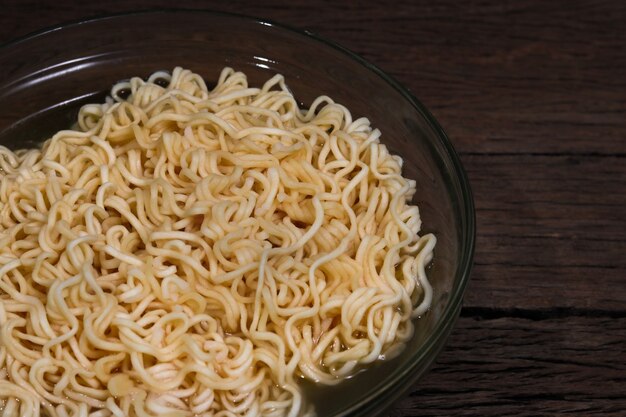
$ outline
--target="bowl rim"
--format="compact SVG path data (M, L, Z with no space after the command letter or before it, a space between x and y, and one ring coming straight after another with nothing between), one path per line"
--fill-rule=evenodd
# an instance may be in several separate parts
M457 279L451 291L450 299L441 317L437 322L431 334L410 358L406 367L394 369L373 392L368 393L359 400L339 411L338 416L347 416L380 397L400 382L407 379L415 372L415 368L427 358L432 351L437 349L448 335L462 307L464 293L471 274L475 249L476 231L476 219L473 195L467 174L451 141L439 123L426 107L416 96L392 76L358 54L334 41L319 35L308 29L299 29L273 20L244 14L200 8L148 8L117 13L99 14L88 18L76 19L45 27L0 43L0 52L51 33L74 27L104 21L143 15L198 13L209 15L240 19L259 25L272 27L295 35L304 37L336 50L358 63L382 79L405 99L420 114L435 133L451 163L453 178L457 181L463 206L461 212L463 216L461 250L461 256L455 275Z

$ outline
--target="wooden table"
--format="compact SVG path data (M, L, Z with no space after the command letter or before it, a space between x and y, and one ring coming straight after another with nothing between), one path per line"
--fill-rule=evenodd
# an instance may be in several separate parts
M626 3L618 1L418 1L407 1L388 6L377 0L349 6L330 1L317 4L304 0L283 3L273 0L208 4L199 1L183 3L190 8L208 7L264 17L315 32L338 42L364 56L403 82L428 106L450 135L467 169L475 196L478 234L475 267L460 320L432 371L390 412L390 416L471 415L626 415ZM69 0L50 2L4 0L0 5L0 43L42 27L105 13L172 5L168 0L140 1L83 2L75 8Z

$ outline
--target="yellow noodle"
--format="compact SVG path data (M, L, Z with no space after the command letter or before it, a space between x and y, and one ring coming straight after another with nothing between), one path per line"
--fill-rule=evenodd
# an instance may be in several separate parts
M282 76L276 75L259 88L248 87L246 75L225 67L214 90L208 90L201 76L177 67L170 73L159 71L145 81L137 77L115 85L106 103L83 106L75 129L58 132L38 150L13 152L0 146L0 417L180 417L295 416L313 415L297 384L298 376L324 384L336 384L362 366L394 353L413 335L413 319L429 310L433 293L425 273L437 239L430 233L420 237L419 209L410 203L417 183L402 176L402 159L391 154L379 140L381 134L364 118L353 120L349 110L326 96L318 97L308 109L299 109Z

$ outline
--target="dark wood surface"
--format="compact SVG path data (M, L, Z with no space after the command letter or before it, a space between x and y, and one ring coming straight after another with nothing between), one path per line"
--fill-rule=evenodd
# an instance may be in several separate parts
M387 5L377 0L343 5L333 1L315 3L305 0L273 1L176 2L176 6L217 9L259 16L318 33L357 52L397 78L428 106L450 135L469 174L475 196L478 232L475 266L462 315L436 365L389 414L393 417L445 415L626 415L626 2L617 1L408 1ZM0 43L43 27L105 13L174 5L171 1L144 1L72 2L68 0L45 2L0 0Z

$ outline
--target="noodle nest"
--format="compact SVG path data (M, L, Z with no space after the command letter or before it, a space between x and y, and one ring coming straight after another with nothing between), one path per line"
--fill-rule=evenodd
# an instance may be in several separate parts
M0 146L0 416L40 417L213 417L313 415L297 383L301 377L326 385L340 382L361 367L398 351L414 332L412 319L428 311L433 294L425 273L436 241L432 234L419 235L421 224L418 207L410 204L417 183L401 176L402 159L390 153L366 118L353 119L348 109L326 96L318 97L307 110L301 109L279 74L259 88L249 87L245 74L224 68L215 87L209 90L201 76L178 67L172 73L156 72L147 81L137 77L115 85L106 103L83 106L74 129L58 132L39 149L13 151Z

